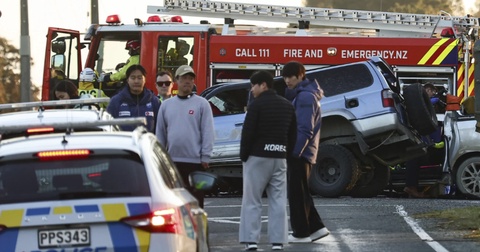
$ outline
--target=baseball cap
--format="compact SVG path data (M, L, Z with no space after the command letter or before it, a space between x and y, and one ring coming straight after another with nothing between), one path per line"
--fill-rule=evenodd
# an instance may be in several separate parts
M194 72L193 68L188 65L182 65L176 70L175 77L182 76L187 74L191 74L195 76L196 76L195 72Z

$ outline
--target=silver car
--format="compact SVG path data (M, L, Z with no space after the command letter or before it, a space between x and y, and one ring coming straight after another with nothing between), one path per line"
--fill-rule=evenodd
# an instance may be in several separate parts
M445 157L449 157L444 163L444 174L452 174L452 178L447 180L448 185L454 185L458 193L469 196L480 198L480 133L475 131L476 121L473 114L465 114L458 111L447 111L444 122L444 131L446 143L448 146Z

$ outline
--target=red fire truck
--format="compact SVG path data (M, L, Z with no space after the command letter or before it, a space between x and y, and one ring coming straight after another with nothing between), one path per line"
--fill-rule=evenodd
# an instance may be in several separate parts
M66 78L78 83L79 74L82 68L90 67L101 73L115 72L116 64L127 61L128 55L125 46L127 40L138 39L141 45L140 62L147 70L147 87L155 91L155 77L158 70L167 69L174 72L179 65L190 64L197 74L196 83L198 92L218 83L247 79L253 71L263 69L278 75L286 62L296 60L305 64L309 69L363 60L371 56L380 56L393 66L402 84L431 82L453 94L462 97L473 95L474 79L470 56L473 44L478 37L479 19L471 17L453 17L445 13L440 15L423 15L387 12L360 11L302 7L296 7L184 0L165 0L162 7L148 6L146 11L151 15L146 22L136 18L132 24L123 24L118 15L108 16L106 24L92 24L82 42L79 31L56 28L48 28L42 95L42 100L51 100L56 78ZM268 28L234 24L235 19L277 22L296 24L297 28ZM182 16L224 17L224 24L216 25L203 21L198 24L183 23ZM113 83L100 83L99 87L111 95L119 84ZM81 56L87 57L84 64ZM81 48L87 48L83 54Z

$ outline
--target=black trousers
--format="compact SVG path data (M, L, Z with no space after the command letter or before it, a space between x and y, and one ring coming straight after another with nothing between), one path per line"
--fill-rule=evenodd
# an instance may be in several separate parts
M419 173L420 165L422 158L417 158L419 157L412 159L405 162L406 174L405 172L406 179L405 183L406 187L418 187Z
M314 205L314 203L309 190L308 182L312 166L309 162L302 158L287 158L287 190L289 203L290 217L290 222L294 237L301 238L310 236L311 234L320 229L325 227Z
M420 167L426 165L442 165L444 158L444 149L437 149L430 147L427 150L427 154L407 161L405 163L405 177L406 175L405 185L408 187L418 187L419 178L420 172Z
M198 201L199 205L202 209L204 206L204 192L196 190L195 189L195 188L190 185L189 180L188 178L190 173L194 171L202 171L204 170L201 164L192 163L174 162L183 180L185 185L188 190Z

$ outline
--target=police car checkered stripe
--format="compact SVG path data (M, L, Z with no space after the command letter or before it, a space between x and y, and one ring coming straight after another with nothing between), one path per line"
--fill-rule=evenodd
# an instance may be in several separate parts
M15 242L18 238L21 229L17 228L10 228L22 226L23 219L28 216L51 215L79 213L93 213L102 211L106 221L111 223L107 224L110 233L112 245L116 248L122 248L126 251L137 251L136 247L140 247L140 252L147 252L150 244L150 233L145 231L133 228L128 226L123 223L119 223L118 220L124 217L144 214L152 212L148 203L116 203L114 204L65 206L57 207L41 207L0 211L0 224L11 227L1 233L0 238L0 244L2 244L0 251L15 251L16 247Z
M48 215L50 212L50 207L44 207L42 208L33 208L27 209L26 214L26 216L45 215Z
M25 210L23 209L17 209L15 210L5 210L0 213L0 223L8 227L11 226L20 226L22 222L23 215ZM2 251L15 251L15 243L11 242L17 240L19 229L15 228L16 229L8 229L2 232L0 236L0 242Z
M135 233L137 238L137 243L140 248L140 252L147 252L150 244L150 233L147 232L139 229L135 229ZM133 203L127 205L130 213L132 216L145 214L151 212L150 207L148 204L144 203Z

